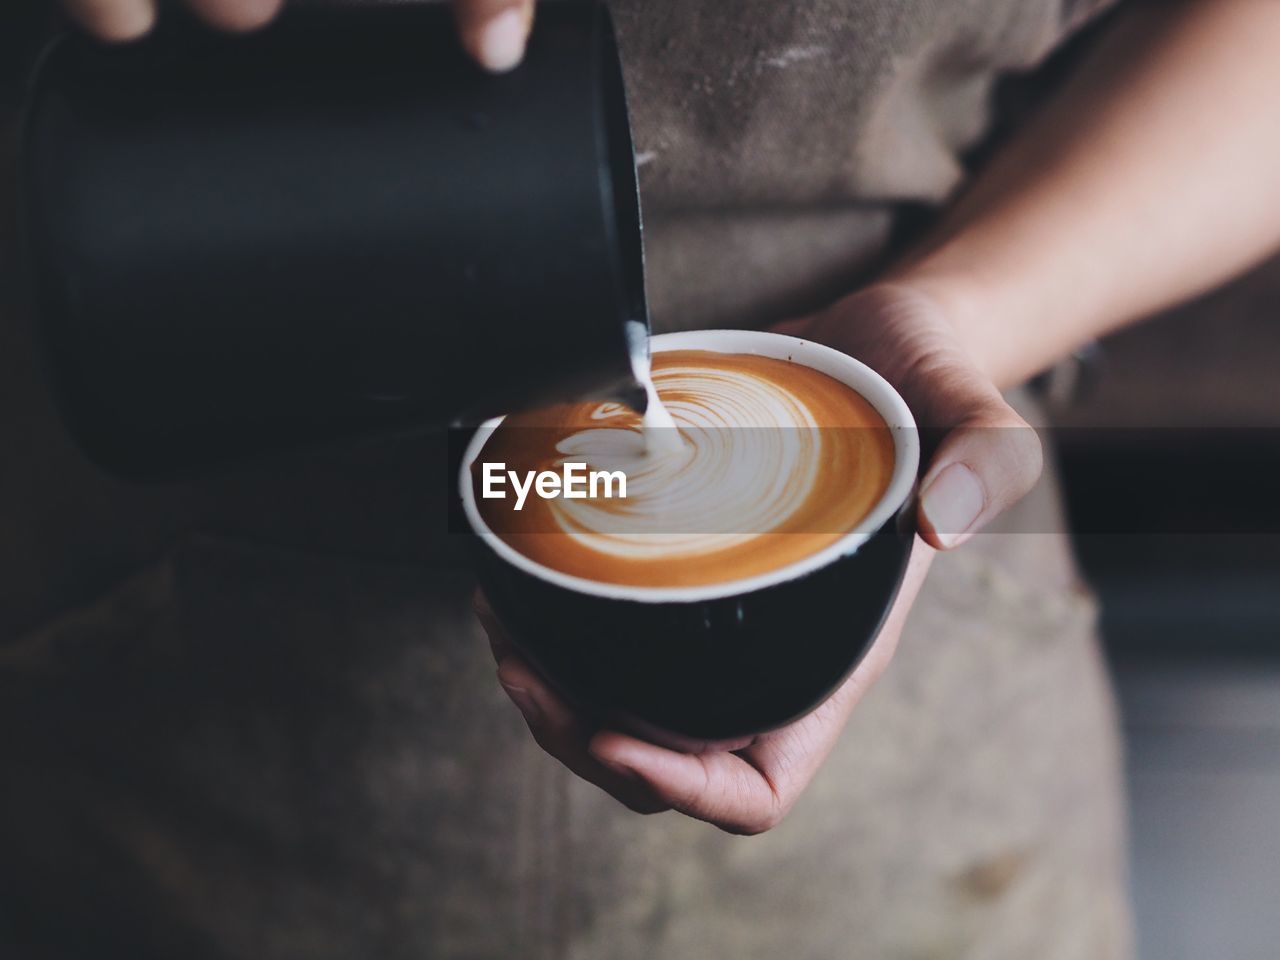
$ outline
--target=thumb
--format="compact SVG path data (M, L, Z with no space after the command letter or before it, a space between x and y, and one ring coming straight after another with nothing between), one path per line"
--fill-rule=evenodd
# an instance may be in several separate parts
M469 54L483 67L491 72L500 73L514 69L523 58L534 15L534 0L454 0L454 9L462 44Z
M156 17L156 10L154 0L116 0L110 3L99 0L66 0L65 7L70 16L84 28L104 40L114 42L133 40L144 35L153 27Z
M709 822L730 833L752 835L767 831L777 824L786 811L786 803L774 789L772 782L742 756L723 751L694 754L680 753L612 731L603 731L595 736L589 746L590 754L617 774L642 782L655 799L688 817Z
M941 427L945 431L922 481L918 523L922 537L937 549L956 547L1023 497L1038 481L1044 461L1039 436L979 371L958 360L955 368L932 380L933 385L925 400L916 404L925 426Z
M278 14L283 4L283 0L187 0L187 5L208 23L219 29L240 32L258 29L266 25Z

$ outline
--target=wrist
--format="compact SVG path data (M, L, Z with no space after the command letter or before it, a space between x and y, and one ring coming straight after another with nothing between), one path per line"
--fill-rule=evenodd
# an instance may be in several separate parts
M893 268L877 282L877 286L900 290L929 304L932 312L949 326L958 344L974 364L994 381L998 380L1001 365L999 335L1004 324L997 315L999 309L997 293L976 274L937 268L925 261L905 263Z
M958 343L977 367L1001 390L1018 385L1048 368L1099 332L1091 318L1096 315L1096 286L1086 281L1084 272L1029 269L1015 257L972 256L967 249L943 247L902 263L885 275L884 283L907 288L932 301L953 330Z

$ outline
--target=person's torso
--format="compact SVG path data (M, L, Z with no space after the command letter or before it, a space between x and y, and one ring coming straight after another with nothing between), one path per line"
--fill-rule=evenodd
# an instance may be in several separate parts
M904 203L941 204L964 178L960 156L987 128L991 86L1002 73L1030 68L1099 3L1088 0L821 0L803 4L709 0L613 0L640 164L650 295L657 329L761 325L850 290L884 248L897 209ZM70 447L41 384L30 327L13 295L0 302L0 451L0 519L9 535L0 557L0 631L17 629L95 593L195 528L238 539L410 560L434 557L448 564L443 444L413 439L320 458L250 467L236 476L176 487L138 487L105 478ZM20 287L13 237L0 248L0 268L12 290Z
M40 383L26 324L0 316L0 705L0 753L14 789L0 792L0 889L38 929L42 909L55 939L98 937L93 946L164 944L163 956L566 956L565 943L638 955L702 955L731 929L744 957L790 950L830 956L856 942L872 953L924 955L949 944L976 956L1026 956L1028 943L1053 943L1061 955L1117 956L1118 812L1111 727L1086 598L1064 588L1066 547L1061 537L997 537L940 560L896 659L787 828L750 847L674 817L640 820L541 756L499 692L443 533L446 487L441 446L426 438L247 469L233 477L173 488L136 487L106 479L69 448ZM659 327L762 323L847 288L882 249L899 202L942 203L963 176L958 157L984 130L990 85L1000 72L1033 64L1063 31L1069 15L1058 0L753 0L615 0L642 164L651 290ZM1053 513L1051 496L1029 499L1022 509Z
M1072 30L1104 4L1082 0L826 0L798 4L709 0L613 0L633 117L646 221L650 298L659 328L760 325L822 305L863 279L887 241L896 206L943 203L964 179L963 155L989 128L993 85L1002 74L1032 69Z

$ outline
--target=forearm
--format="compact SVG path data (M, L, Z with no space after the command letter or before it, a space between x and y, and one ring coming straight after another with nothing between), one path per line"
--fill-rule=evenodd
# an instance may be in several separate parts
M1280 3L1275 0L1195 0L1137 7L1120 20L1053 103L986 168L926 244L891 274L943 301L975 359L1001 387L1022 381L1088 339L1210 289L1253 265L1280 245Z

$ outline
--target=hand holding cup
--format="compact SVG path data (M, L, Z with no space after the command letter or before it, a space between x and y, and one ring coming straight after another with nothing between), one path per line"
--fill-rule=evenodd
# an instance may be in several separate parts
M498 680L521 712L540 745L569 768L640 813L674 809L734 833L757 833L776 826L815 775L857 703L888 665L935 552L961 544L1029 491L1039 477L1042 459L1038 438L967 354L949 322L945 305L903 283L869 288L812 317L781 324L780 331L827 344L865 361L898 389L931 435L918 498L913 504L918 535L893 605L856 667L830 696L801 718L759 734L716 741L641 736L599 724L571 706L517 650L482 597L477 605L499 663ZM856 606L856 592L850 591L850 608Z

